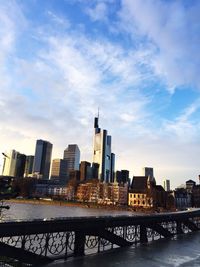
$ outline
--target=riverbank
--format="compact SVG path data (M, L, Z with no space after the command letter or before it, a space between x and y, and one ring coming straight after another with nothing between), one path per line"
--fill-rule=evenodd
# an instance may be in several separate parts
M130 207L126 206L121 207L123 206L105 205L101 205L94 203L87 203L73 202L69 202L61 200L35 199L8 199L10 200L6 200L6 203L28 204L41 205L49 205L58 206L75 207L79 207L87 209L89 208L92 209L101 209L110 210L127 211L133 211Z

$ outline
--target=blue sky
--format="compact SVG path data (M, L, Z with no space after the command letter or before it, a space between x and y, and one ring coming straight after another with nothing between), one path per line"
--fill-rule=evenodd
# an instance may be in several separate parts
M0 0L0 141L1 151L14 149L26 154L34 154L35 140L40 138L53 142L53 157L62 157L63 151L69 143L77 143L82 151L81 159L91 161L92 155L93 118L100 107L100 126L107 129L113 138L113 151L116 155L117 169L129 169L132 175L140 175L143 166L153 166L157 183L161 184L164 178L170 179L173 187L180 185L188 179L196 180L199 173L200 127L199 119L200 115L200 56L199 52L200 42L200 1L130 0L18 0Z

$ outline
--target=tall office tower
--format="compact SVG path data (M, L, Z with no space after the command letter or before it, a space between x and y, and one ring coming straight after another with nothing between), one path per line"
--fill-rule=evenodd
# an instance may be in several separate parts
M64 150L64 154L63 159L66 160L67 160L68 164L68 170L69 172L73 170L79 170L80 156L80 152L79 148L77 144L69 144L67 148Z
M129 171L127 170L120 170L122 171L117 171L115 174L115 181L121 184L124 184L129 182Z
M113 153L111 153L111 173L110 182L113 183L115 178L115 154Z
M51 175L51 179L56 180L57 180L62 183L65 183L67 181L68 175L68 164L66 160L60 159L54 159L52 162Z
M80 166L80 181L84 181L89 179L94 177L92 177L92 172L91 163L90 163L86 161L81 161Z
M145 176L151 177L150 178L150 180L153 180L151 181L155 180L154 175L153 168L151 167L143 167L142 171L142 175Z
M94 127L95 131L94 134L93 161L94 163L98 163L99 165L98 179L103 182L111 182L111 174L114 170L111 168L114 167L114 155L113 158L113 163L111 160L111 136L107 135L107 130L103 130L99 128L98 122L99 118L95 117L94 122Z
M26 160L26 155L19 153L18 152L17 158L15 170L15 177L20 178L22 178L24 175Z
M166 179L164 181L164 187L165 191L169 192L170 190L170 180Z
M37 140L36 143L35 154L33 166L33 175L39 178L45 179L49 179L50 164L51 162L52 146L53 146L50 142L42 140Z
M26 161L25 166L24 177L28 177L32 175L33 171L33 167L34 157L33 155L28 155L30 156L26 156Z
M16 172L16 168L17 160L19 152L15 151L16 150L12 150L9 152L3 153L4 157L4 163L2 175L6 176L10 176L15 177Z

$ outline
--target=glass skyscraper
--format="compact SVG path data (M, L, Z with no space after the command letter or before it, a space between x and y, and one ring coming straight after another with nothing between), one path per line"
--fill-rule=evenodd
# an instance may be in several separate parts
M99 118L95 116L94 123L94 139L93 158L93 162L98 164L99 166L98 175L98 179L103 182L111 182L113 179L113 175L115 163L115 156L111 151L111 136L107 134L107 130L102 130L99 126L98 122Z
M34 159L33 170L33 175L39 178L45 179L49 179L50 166L51 162L52 149L53 145L50 142L42 140L37 140L36 143L35 155Z

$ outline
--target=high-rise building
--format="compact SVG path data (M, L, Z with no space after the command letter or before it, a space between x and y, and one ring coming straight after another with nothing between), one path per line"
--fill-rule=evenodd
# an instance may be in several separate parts
M127 170L120 170L122 171L117 171L115 174L115 181L120 184L124 184L129 182L129 171Z
M19 153L17 154L17 158L15 170L15 177L20 178L22 178L24 175L26 160L26 155Z
M63 159L66 160L67 160L68 166L68 172L72 171L73 170L79 170L80 156L80 152L79 148L77 144L69 144L67 148L64 150L64 154Z
M165 191L169 192L170 190L170 180L166 179L164 181L164 187Z
M45 179L49 179L50 164L51 162L52 146L53 146L50 142L42 140L37 140L36 143L35 155L34 159L33 170L33 175L39 178Z
M34 157L33 155L29 155L27 156L26 157L26 162L25 166L24 177L28 177L32 175L33 171L33 167Z
M114 156L113 156L111 161L111 136L107 134L107 130L103 130L99 127L98 122L99 118L95 116L94 123L94 131L95 129L94 136L93 159L93 162L99 164L98 179L103 182L111 182L112 173L114 172L113 167L115 166L114 161Z
M81 161L80 166L80 181L85 181L91 178L93 178L92 176L92 172L91 163L90 163L86 161Z
M20 152L18 152L14 150L9 151L11 152L7 152L3 153L4 157L4 162L2 175L7 176L11 176L15 177L16 171L17 158L19 153Z
M143 167L142 172L142 176L146 176L151 178L150 179L151 181L155 180L154 176L154 172L152 167Z
M26 155L20 153L14 150L12 150L9 152L3 153L4 157L4 163L2 175L7 176L18 177L23 177L25 168L26 156Z
M65 183L67 181L68 175L68 165L66 160L60 159L54 159L52 162L51 175L51 179L56 180L57 180L62 183Z

